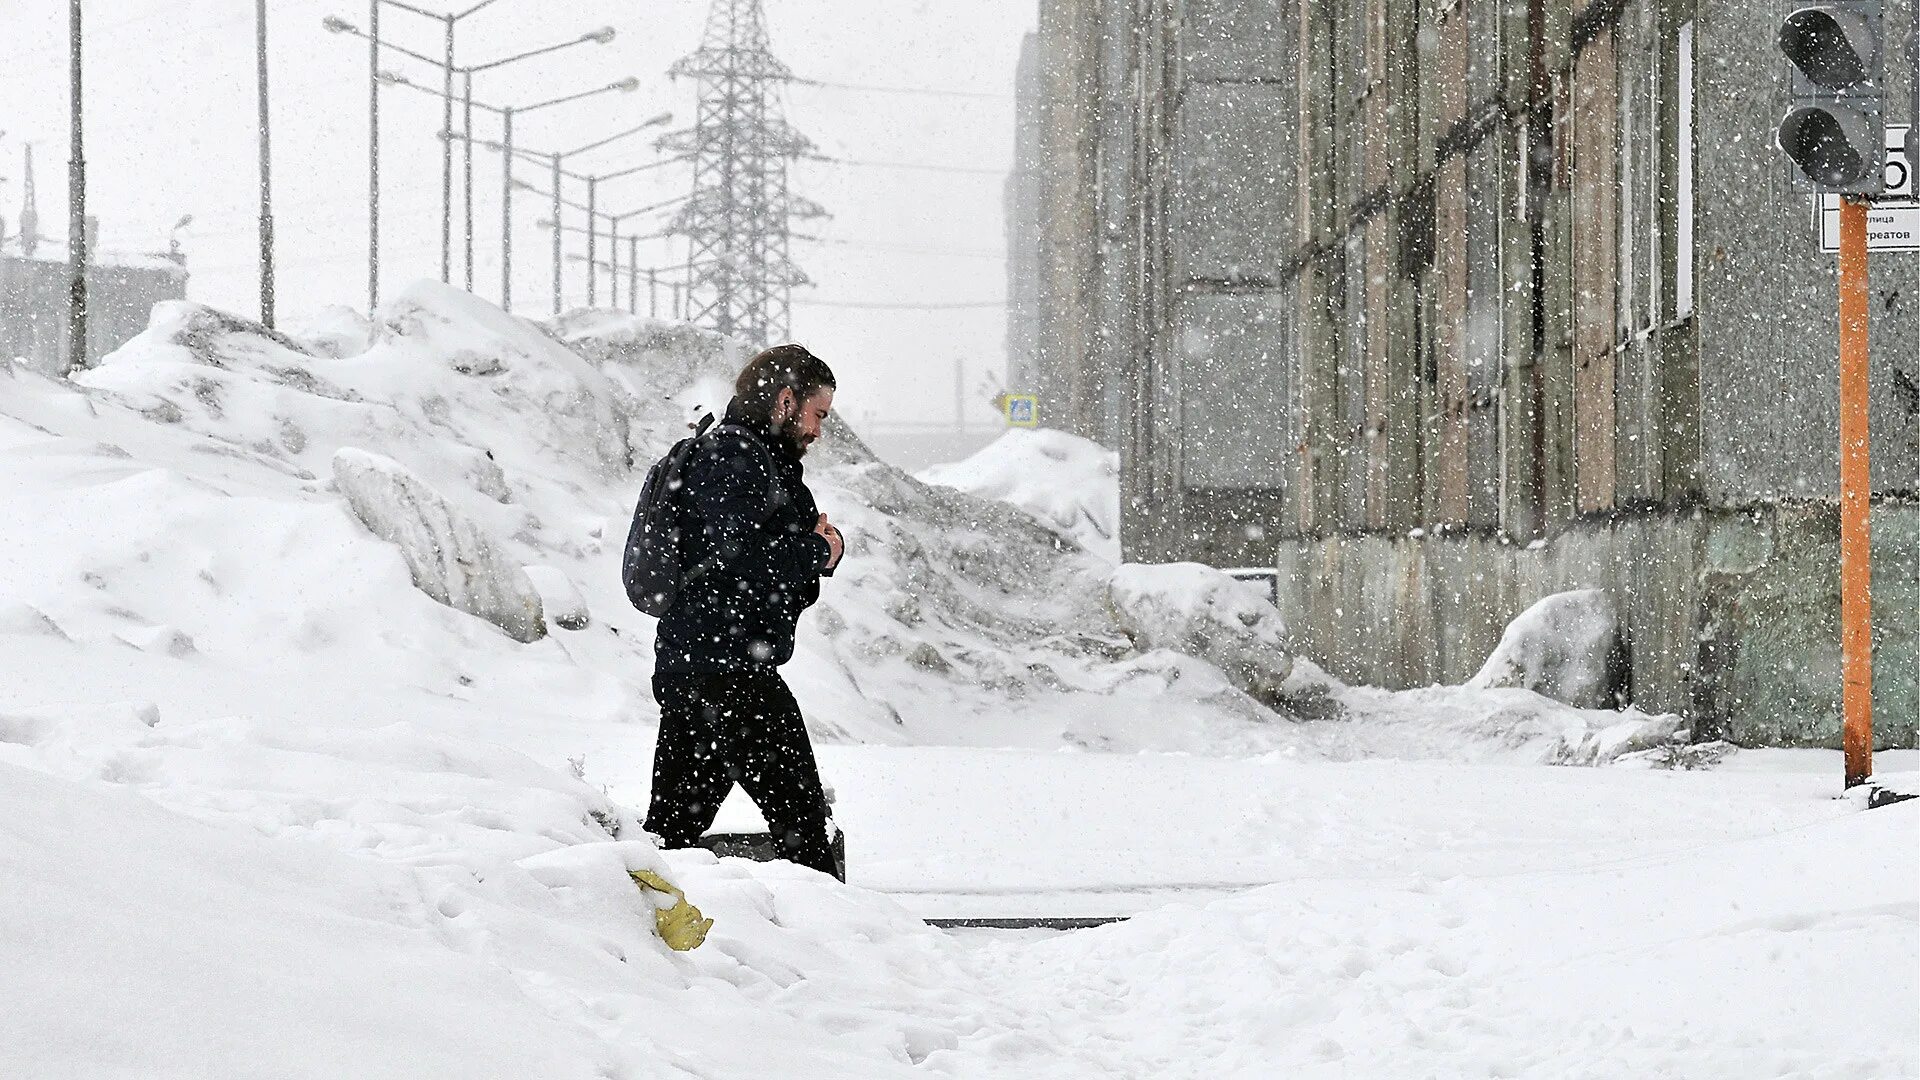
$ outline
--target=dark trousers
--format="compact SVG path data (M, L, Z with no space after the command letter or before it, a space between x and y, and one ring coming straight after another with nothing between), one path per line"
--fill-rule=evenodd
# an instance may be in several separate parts
M646 827L670 848L692 847L707 832L735 783L742 785L761 811L783 858L831 875L836 872L827 830L827 808L814 755L797 702L778 673L718 673L701 675L655 674L652 685L661 714Z

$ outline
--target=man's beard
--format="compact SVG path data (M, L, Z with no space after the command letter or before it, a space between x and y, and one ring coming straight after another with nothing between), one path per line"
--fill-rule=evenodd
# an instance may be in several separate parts
M801 458L805 456L814 439L801 433L799 418L796 416L775 425L774 436L796 458Z

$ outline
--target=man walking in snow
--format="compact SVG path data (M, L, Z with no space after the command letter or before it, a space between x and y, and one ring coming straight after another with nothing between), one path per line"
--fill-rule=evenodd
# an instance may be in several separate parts
M820 579L831 575L845 552L841 534L819 510L803 478L803 459L831 409L836 383L830 367L799 344L785 344L758 353L741 371L722 423L697 441L685 462L678 499L684 519L684 565L701 569L685 581L658 625L653 689L661 714L646 827L670 848L693 846L713 823L720 805L737 781L759 805L783 858L834 875L825 796L800 708L777 669L792 657L798 616L819 599Z

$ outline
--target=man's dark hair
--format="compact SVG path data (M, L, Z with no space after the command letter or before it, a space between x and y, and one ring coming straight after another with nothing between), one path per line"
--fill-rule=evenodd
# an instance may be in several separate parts
M781 389L792 389L797 402L803 402L821 389L837 389L837 382L832 371L826 363L799 344L790 343L771 347L754 356L740 372L735 385L735 397L750 417L763 421L770 419Z

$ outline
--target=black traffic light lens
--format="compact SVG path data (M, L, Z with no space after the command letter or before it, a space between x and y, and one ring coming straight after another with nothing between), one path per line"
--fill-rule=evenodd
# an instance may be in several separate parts
M1823 89L1837 90L1863 82L1869 77L1869 58L1861 56L1840 23L1830 11L1818 8L1797 10L1785 20L1779 31L1779 47L1810 81Z
M1828 186L1852 185L1862 180L1872 164L1849 140L1842 124L1832 113L1817 107L1795 109L1781 125L1779 133L1780 145L1811 182Z

